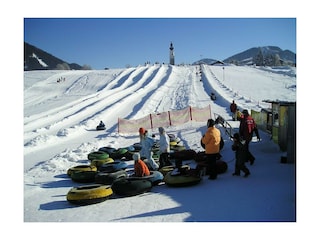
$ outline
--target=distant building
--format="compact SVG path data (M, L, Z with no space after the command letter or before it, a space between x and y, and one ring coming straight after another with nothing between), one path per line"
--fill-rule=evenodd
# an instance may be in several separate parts
M171 65L174 65L175 64L174 55L174 50L173 52L174 48L172 42L171 42L170 46L169 50L170 48L170 61L169 61Z

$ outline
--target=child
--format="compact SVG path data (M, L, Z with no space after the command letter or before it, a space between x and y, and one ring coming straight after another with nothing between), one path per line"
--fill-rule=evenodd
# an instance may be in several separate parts
M159 158L160 164L159 169L160 169L165 166L169 166L172 165L168 158L169 157L170 147L170 141L169 137L166 133L163 127L159 127L160 140L159 141L159 146L160 160Z
M241 143L240 139L240 135L237 133L235 133L233 137L233 140L234 142L232 146L232 150L235 151L235 156L236 160L235 165L235 172L231 175L236 176L240 176L240 172L242 171L245 173L244 177L248 177L250 175L250 171L248 169L245 165L245 163L247 156L247 152L244 145Z
M140 158L140 154L139 153L135 153L133 154L134 164L134 176L141 177L145 176L149 176L150 174L150 172L147 166Z

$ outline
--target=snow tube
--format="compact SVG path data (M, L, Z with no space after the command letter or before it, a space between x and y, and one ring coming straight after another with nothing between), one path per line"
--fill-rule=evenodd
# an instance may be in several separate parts
M120 148L110 154L110 157L114 159L115 159L128 158L126 157L130 158L130 155L133 155L131 154L129 154L127 149L125 148Z
M217 160L216 163L217 169L217 173L220 174L224 173L226 172L228 168L228 164L225 161L221 160ZM198 162L197 165L197 169L202 169L207 166L206 162ZM207 170L205 174L208 175L208 174Z
M167 173L164 178L164 183L165 181L166 185L174 187L182 187L195 185L199 183L202 179L197 170L195 169L190 169L182 172L181 174L178 170L179 169L174 169L176 170Z
M133 146L129 146L124 149L127 149L129 151L133 152L134 150L135 152L135 147Z
M107 163L102 164L99 168L99 171L104 172L114 172L120 170L125 170L128 166L129 165L125 162L120 160L115 160L115 161Z
M109 158L109 154L105 152L101 151L95 151L88 154L88 159L92 161L92 160L97 159L102 160L100 159L105 159Z
M133 146L135 149L135 151L140 151L141 149L142 148L140 143L134 143Z
M98 151L102 151L108 153L109 155L115 151L116 151L116 149L112 147L102 147L98 149Z
M73 204L81 205L85 205L98 203L107 200L113 193L111 186L109 185L91 184L93 185L88 185L76 187L71 188L67 194L67 201Z
M184 146L178 145L174 145L176 146L171 146L170 149L171 150L175 152L177 152L181 151L186 150L186 147Z
M217 160L216 162L217 170L218 174L221 174L226 172L228 168L228 166L226 162L222 160Z
M170 144L170 148L177 145L177 142L175 141L170 141L169 146Z
M152 187L152 185L151 181L143 179L120 178L113 182L112 187L113 192L120 196L124 196L128 197L129 196L133 196L137 195L150 191Z
M71 176L70 176L73 181L81 183L90 183L94 182L95 178L95 176L97 173L97 171L76 171L72 173Z
M159 183L163 181L164 177L162 173L159 171L150 171L150 175L148 176L139 177L133 176L128 177L131 179L143 179L151 181L152 185L155 186L159 184Z
M111 158L106 158L108 159L95 159L91 161L91 165L94 166L95 166L99 169L97 170L100 170L100 167L104 164L111 163L115 161Z
M162 176L166 176L167 173L173 171L175 168L175 166L166 166L162 167L160 170L159 168L159 172L160 172L164 175ZM182 165L181 169L182 168L187 169L190 169L190 166L188 165Z
M185 149L183 150L171 153L170 154L171 159L188 160L195 159L197 154L194 150L190 149L189 150Z
M120 178L126 178L128 175L126 171L124 170L118 170L120 171L110 172L98 172L95 176L95 183L104 184L108 185L109 184L111 185L114 181Z
M96 166L88 165L77 165L79 166L72 167L67 170L67 175L70 176L71 176L72 173L76 171L97 171L97 167Z
M107 127L98 125L96 128L97 131L101 130L105 130L106 128Z

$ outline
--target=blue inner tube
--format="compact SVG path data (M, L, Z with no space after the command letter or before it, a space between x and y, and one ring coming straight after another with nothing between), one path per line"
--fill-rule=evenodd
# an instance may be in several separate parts
M120 160L115 160L114 162L106 163L105 163L100 166L99 167L99 171L108 172L114 172L120 170L125 170L128 166L129 165L125 162Z
M151 181L152 185L155 186L159 184L159 183L163 181L164 177L162 173L158 171L150 171L150 175L148 176L139 177L131 176L128 178L133 179L142 179Z

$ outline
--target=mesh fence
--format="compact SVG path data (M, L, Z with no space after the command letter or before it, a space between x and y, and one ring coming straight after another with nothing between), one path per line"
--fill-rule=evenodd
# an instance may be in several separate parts
M206 122L211 116L211 109L209 104L208 106L203 108L191 107L191 106L184 109L165 112L154 114L150 114L142 118L138 119L131 119L131 120L119 118L118 121L118 133L137 133L139 128L143 127L147 129L151 129L161 127L177 126L181 125L190 121L201 122Z

